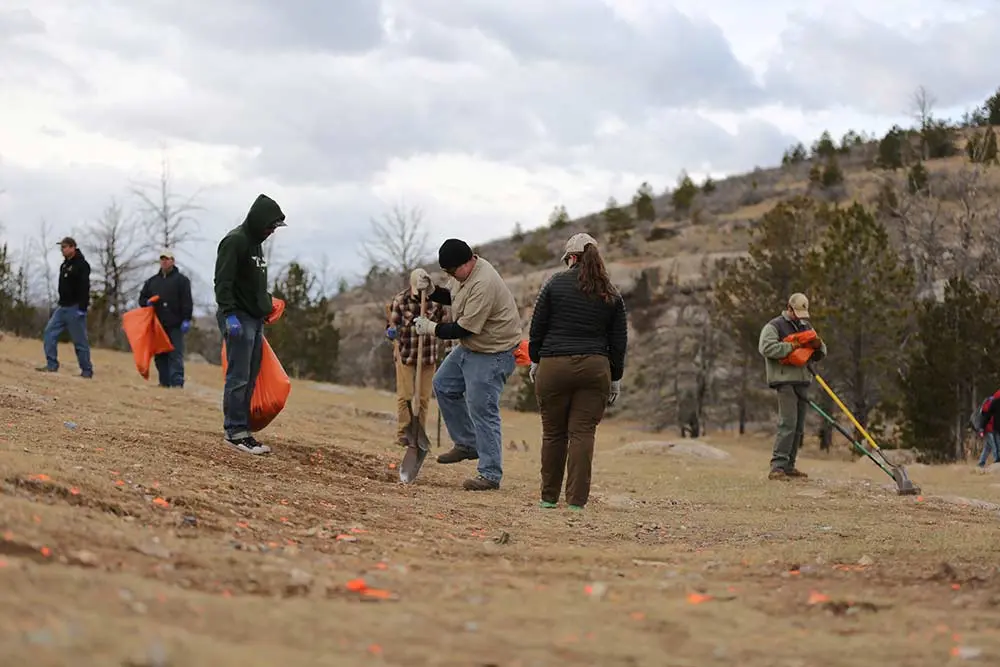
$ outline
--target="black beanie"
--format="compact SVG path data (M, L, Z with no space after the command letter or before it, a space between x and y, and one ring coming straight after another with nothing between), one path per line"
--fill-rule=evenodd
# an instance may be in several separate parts
M469 261L473 258L473 252L469 245L465 242L459 239L452 238L447 240L439 247L439 265L444 271L455 269Z

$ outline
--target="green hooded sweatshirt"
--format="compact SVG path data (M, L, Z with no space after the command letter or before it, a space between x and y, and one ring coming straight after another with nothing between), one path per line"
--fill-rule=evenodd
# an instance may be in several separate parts
M216 302L219 312L224 316L241 311L254 318L262 319L272 311L271 297L268 288L267 263L262 250L262 243L266 237L265 231L271 226L285 226L285 216L276 201L261 193L251 206L243 223L229 232L218 245L214 282Z

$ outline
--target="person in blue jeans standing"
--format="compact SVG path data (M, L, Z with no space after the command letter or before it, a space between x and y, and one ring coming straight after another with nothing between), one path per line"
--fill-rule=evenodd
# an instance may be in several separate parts
M270 453L271 448L257 441L251 433L249 425L252 397L260 368L263 346L263 320L272 311L272 299L268 289L267 263L261 245L279 227L286 226L284 214L276 201L261 193L253 203L241 225L233 229L220 241L217 251L214 282L218 325L225 341L227 366L223 399L225 441L238 450L256 455Z
M438 463L451 464L466 460L478 460L478 475L462 483L465 490L482 491L499 489L502 476L502 441L500 400L505 384L515 368L514 351L521 341L522 327L516 300L503 279L489 262L474 254L467 243L458 239L447 239L439 249L439 265L450 278L447 288L435 286L426 270L416 269L413 284L417 289L427 292L431 301L451 307L452 322L436 323L425 317L415 318L414 327L417 334L459 341L434 373L433 386L439 407L454 447L437 458Z
M176 268L174 253L166 248L160 254L160 271L145 282L140 290L139 301L140 306L152 306L160 323L174 347L173 351L154 355L154 362L157 369L160 386L182 388L184 384L184 337L190 329L193 312L193 303L190 280ZM149 299L154 296L160 297L150 304Z
M995 427L995 414L1000 405L1000 389L997 392L986 398L980 408L981 412L988 418L981 432L979 432L979 436L984 438L984 446L977 465L981 468L985 468L991 454L995 463L1000 463L1000 443L997 439L998 434Z
M90 295L90 266L73 238L66 236L59 243L64 260L60 267L58 285L58 305L52 314L45 328L43 336L43 347L46 359L46 365L36 369L45 372L57 372L59 367L58 356L58 339L64 330L68 330L73 342L82 378L93 378L93 369L87 332L87 317Z

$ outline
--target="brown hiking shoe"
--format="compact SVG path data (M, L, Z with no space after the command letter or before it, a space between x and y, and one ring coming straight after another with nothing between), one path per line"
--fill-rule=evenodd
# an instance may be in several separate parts
M477 477L465 480L463 483L463 489L471 491L478 491L495 490L499 489L499 483L491 481L481 476L477 476Z
M778 469L770 471L768 478L770 480L788 481L789 477L784 470Z
M808 475L806 473L802 472L797 469L793 468L793 469L785 473L788 477L795 478L804 479L802 480L808 479Z
M443 464L448 464L460 462L464 460L474 460L479 458L476 451L456 445L449 451L437 457L437 462Z

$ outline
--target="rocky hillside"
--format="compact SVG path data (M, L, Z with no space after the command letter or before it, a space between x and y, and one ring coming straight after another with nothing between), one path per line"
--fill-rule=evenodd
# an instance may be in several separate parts
M499 269L520 302L526 335L534 299L545 278L562 268L558 260L567 237L584 230L599 240L613 278L626 295L630 318L630 345L622 397L613 412L643 422L651 428L679 427L689 419L698 398L707 405L705 425L708 429L734 428L738 417L736 396L744 380L749 388L747 414L750 429L759 421L772 428L772 396L765 389L762 363L753 358L745 370L729 345L710 333L710 298L719 260L744 254L755 223L778 202L796 194L832 201L873 203L887 187L903 193L906 188L907 171L876 168L880 150L878 142L846 141L834 156L786 157L784 167L761 169L706 185L696 183L688 206L675 206L671 192L652 199L653 215L644 220L634 204L623 203L624 218L599 212L480 245L476 251ZM336 302L341 330L341 380L392 388L391 351L383 339L384 303L400 286L381 281L341 295ZM944 179L970 161L963 153L966 135L958 131L954 138L956 155L924 161L929 180ZM513 377L503 399L510 406L519 399L523 377ZM435 265L427 266L432 275L442 275ZM906 150L919 150L911 138ZM774 303L775 315L784 304Z

